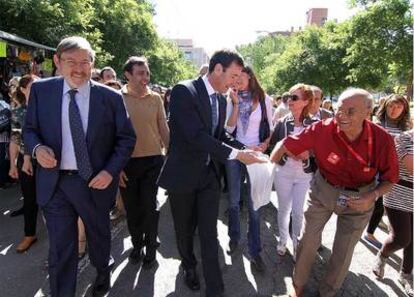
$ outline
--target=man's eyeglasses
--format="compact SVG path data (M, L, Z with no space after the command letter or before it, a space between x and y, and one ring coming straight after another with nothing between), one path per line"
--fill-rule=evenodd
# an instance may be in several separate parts
M78 65L82 68L87 68L91 66L92 65L92 61L86 60L82 60L84 61L77 62L73 60L60 58L61 61L65 63L68 67L73 68L77 66Z

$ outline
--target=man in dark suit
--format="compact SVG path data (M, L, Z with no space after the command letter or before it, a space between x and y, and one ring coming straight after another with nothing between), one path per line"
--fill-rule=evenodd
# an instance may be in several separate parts
M314 102L310 109L310 113L314 116L313 117L319 120L324 120L328 118L332 118L334 115L332 112L326 109L321 107L322 101L324 96L322 90L317 86L311 86L314 96Z
M160 186L168 190L175 229L178 249L182 260L186 284L191 290L200 290L200 285L196 270L196 261L193 251L193 237L195 228L198 227L201 247L201 253L207 296L223 296L224 286L218 260L217 219L218 215L220 191L219 182L221 174L220 169L220 162L224 162L229 159L238 159L244 163L249 164L260 161L256 154L250 151L241 151L244 147L225 132L224 125L226 114L226 102L222 95L233 85L240 74L243 66L243 59L237 54L230 51L218 51L211 57L208 74L195 80L180 83L173 88L170 103L170 144L169 151L158 181Z
M42 208L46 221L50 243L49 254L49 277L52 296L75 296L78 256L78 239L77 220L79 216L85 224L91 262L97 268L97 276L93 288L93 296L99 296L109 291L110 281L110 240L111 242L109 211L114 202L118 184L118 176L128 160L135 144L135 134L125 109L121 95L106 87L90 80L94 57L94 52L87 40L80 37L70 37L62 40L57 48L54 61L62 76L36 82L32 86L24 131L24 137L26 145L39 164L37 171L37 191L38 203Z

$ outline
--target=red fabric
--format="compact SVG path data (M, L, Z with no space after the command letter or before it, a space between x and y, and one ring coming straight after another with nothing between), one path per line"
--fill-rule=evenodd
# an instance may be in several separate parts
M285 148L293 154L297 155L307 150L313 151L321 174L332 184L336 186L347 187L358 187L371 183L378 172L380 181L388 181L394 183L398 181L399 172L397 155L393 138L381 127L365 119L363 131L359 137L351 143L342 131L340 133L335 119L331 118L323 121L320 121L308 127L298 135L287 137L284 141ZM372 129L373 141L372 163L370 172L364 172L364 167L352 154L341 141L338 136L338 132L364 160L368 161L368 135L366 125L370 125Z

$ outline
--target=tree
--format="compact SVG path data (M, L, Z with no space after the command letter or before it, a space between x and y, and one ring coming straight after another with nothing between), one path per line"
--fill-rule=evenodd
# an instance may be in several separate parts
M360 86L376 90L380 90L390 86L390 84L402 84L407 85L408 94L412 95L413 63L413 49L412 45L413 39L413 18L411 13L409 0L388 0L376 1L360 0L355 3L362 5L366 8L349 21L347 43L349 44L346 57L344 61L350 68L349 79Z

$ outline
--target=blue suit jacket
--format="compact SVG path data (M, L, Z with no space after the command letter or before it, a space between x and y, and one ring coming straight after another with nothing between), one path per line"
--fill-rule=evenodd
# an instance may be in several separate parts
M200 183L200 179L204 176L203 172L208 169L206 165L209 155L219 178L220 178L222 163L225 163L231 151L231 146L242 150L245 146L233 138L225 131L224 126L226 115L226 102L224 98L218 98L219 108L219 120L215 135L211 135L212 123L212 119L210 99L202 78L198 78L200 79L182 82L174 86L171 94L170 105L170 116L169 120L170 132L170 140L169 151L158 180L158 185L172 192L190 192L195 190Z
M119 174L129 159L135 145L136 137L125 108L121 94L91 80L90 103L88 125L86 140L90 159L94 175L103 170L109 171L113 178L113 183L105 190L92 190L94 195L103 196L111 196L116 190ZM54 193L59 176L62 144L62 128L61 119L63 86L64 78L58 77L37 81L32 85L23 135L28 150L33 156L33 150L37 144L45 145L53 149L58 165L54 168L48 169L38 166L36 180L38 205L45 206Z

